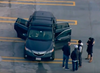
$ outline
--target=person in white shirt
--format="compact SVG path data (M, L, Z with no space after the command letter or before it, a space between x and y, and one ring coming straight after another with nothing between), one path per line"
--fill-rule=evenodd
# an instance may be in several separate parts
M82 65L82 54L83 48L83 44L81 40L78 41L78 46L79 56L78 60L79 58L79 67L83 66Z

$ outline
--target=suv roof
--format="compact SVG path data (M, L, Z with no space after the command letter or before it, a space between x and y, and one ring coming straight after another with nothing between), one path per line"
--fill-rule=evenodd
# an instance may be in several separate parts
M55 19L54 15L50 12L44 11L35 11L32 16L32 19L35 20L47 20L51 21Z
M51 12L43 11L36 11L33 13L34 17L48 17L53 18L54 16Z
M39 20L35 20L31 22L31 25L34 26L41 26L48 27L52 27L52 23L53 24L51 21Z

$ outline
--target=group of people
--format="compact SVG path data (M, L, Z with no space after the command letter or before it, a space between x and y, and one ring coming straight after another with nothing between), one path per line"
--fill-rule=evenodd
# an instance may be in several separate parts
M70 69L68 67L69 56L70 58L71 56L72 62L72 70L74 71L78 70L78 67L82 67L82 56L83 48L83 44L81 40L78 40L78 44L76 45L74 45L74 49L70 54L70 47L71 43L69 41L68 44L64 45L62 49L63 53L63 60L62 67L66 70ZM95 43L94 38L90 37L89 38L87 42L87 50L86 50L88 54L87 56L88 57L84 59L89 60L89 63L91 63L93 58L92 55L93 51L93 47L94 43Z

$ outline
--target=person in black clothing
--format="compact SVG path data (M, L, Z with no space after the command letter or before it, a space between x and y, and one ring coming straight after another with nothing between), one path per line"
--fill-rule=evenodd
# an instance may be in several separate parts
M79 55L78 60L79 58L79 67L83 66L82 65L82 54L83 48L83 44L81 40L79 40L78 43L78 47Z
M90 37L88 41L87 42L87 51L88 55L86 59L90 60L88 61L91 62L92 62L93 56L92 58L93 48L94 42L95 44L94 38Z
M70 53L70 47L71 43L69 41L68 44L64 45L62 49L63 53L63 60L62 67L66 69L66 70L69 69L68 66L69 57ZM65 61L66 59L66 64L64 66Z
M75 49L73 50L71 54L72 64L72 69L73 71L78 70L78 56L79 54L78 47L79 46L75 45Z

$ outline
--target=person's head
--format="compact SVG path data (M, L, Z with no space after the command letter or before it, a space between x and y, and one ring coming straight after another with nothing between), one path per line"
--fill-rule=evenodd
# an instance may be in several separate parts
M79 49L78 48L78 45L74 45L75 50Z
M80 40L78 40L79 45L81 43L83 42Z
M91 38L91 42L93 43L94 42L94 38Z
M91 37L89 37L89 41L91 41Z
M71 42L68 42L69 47L71 44Z

